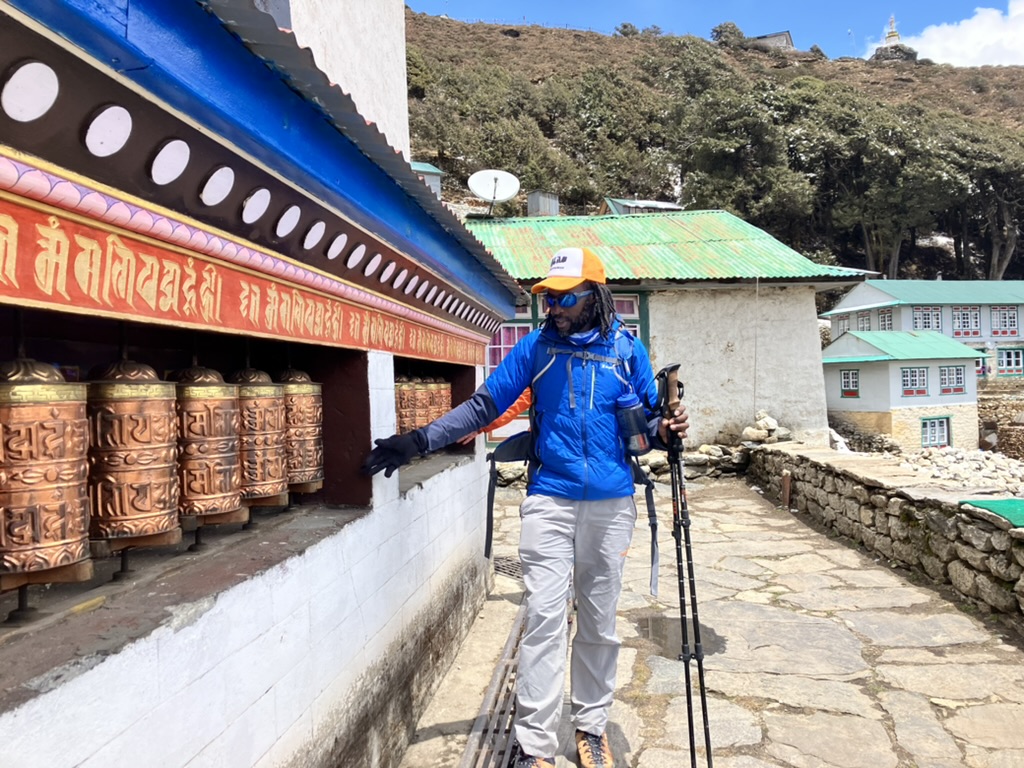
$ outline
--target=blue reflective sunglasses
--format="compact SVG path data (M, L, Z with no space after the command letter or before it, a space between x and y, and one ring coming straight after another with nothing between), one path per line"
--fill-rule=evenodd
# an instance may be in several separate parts
M578 293L568 293L557 297L546 294L544 296L544 301L549 308L557 305L565 310L576 306L580 298L584 297L593 293L592 289Z

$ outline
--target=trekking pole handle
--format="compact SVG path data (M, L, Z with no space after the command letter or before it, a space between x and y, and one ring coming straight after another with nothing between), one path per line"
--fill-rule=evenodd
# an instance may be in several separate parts
M675 411L679 409L684 388L678 377L678 371L682 364L675 363L664 367L657 375L659 386L659 398L663 417L670 419L675 415Z

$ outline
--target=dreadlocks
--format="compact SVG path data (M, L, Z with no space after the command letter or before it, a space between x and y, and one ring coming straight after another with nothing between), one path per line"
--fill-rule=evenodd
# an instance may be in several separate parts
M600 331L602 336L607 337L611 329L612 323L616 315L614 300L611 292L607 285L603 284L594 284L595 291L593 304L592 305L600 321Z
M579 317L565 333L566 336L591 328L599 327L602 336L607 337L611 330L611 326L616 314L613 296L606 284L589 283L589 290L593 291L593 295L587 298L584 307ZM549 315L545 322L546 328L557 331L553 318Z

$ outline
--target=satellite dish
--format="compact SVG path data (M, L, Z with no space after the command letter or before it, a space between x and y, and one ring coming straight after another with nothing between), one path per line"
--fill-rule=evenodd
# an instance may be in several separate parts
M470 190L475 196L488 202L490 206L488 213L492 210L495 203L507 201L512 198L519 192L520 183L517 177L510 173L502 170L487 169L476 172L470 176L467 183Z

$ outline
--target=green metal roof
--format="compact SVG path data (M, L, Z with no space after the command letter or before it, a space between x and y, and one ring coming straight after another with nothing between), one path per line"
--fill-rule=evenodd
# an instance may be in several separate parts
M622 199L606 197L604 201L611 213L615 215L629 215L639 209L644 209L647 211L680 211L683 209L678 204L661 201L630 199Z
M979 351L936 331L848 331L846 335L860 340L876 349L882 355L870 355L860 354L848 357L834 356L823 356L823 364L844 364L852 362L891 361L933 359L973 359L979 356ZM840 336L833 345L844 337Z
M532 282L547 275L552 253L563 247L588 246L603 260L609 280L663 279L670 280L712 280L761 279L859 281L867 272L816 264L762 230L725 211L714 210L639 214L619 216L576 216L476 219L466 219L465 224L515 279Z
M443 172L438 168L426 162L417 162L415 161L410 163L410 166L413 171L417 173L433 174L438 176L443 175Z
M1024 281L956 281L934 280L880 280L872 279L865 282L874 288L890 295L895 299L895 304L1024 304Z

